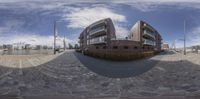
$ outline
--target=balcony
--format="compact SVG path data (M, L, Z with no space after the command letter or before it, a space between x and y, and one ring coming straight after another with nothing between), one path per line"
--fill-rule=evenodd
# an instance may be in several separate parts
M84 38L83 34L80 34L79 39L83 39Z
M103 36L95 38L94 38L90 40L90 44L99 44L106 43L106 37L108 36Z
M145 22L144 27L145 28L146 28L152 31L155 31L155 29L149 25L148 26Z
M85 40L80 40L79 38L78 43L83 43L84 41Z
M146 45L150 45L155 46L155 42L147 39L144 39L144 40L143 44Z
M105 25L106 25L106 21L105 20L101 20L101 21L96 22L91 25L90 24L90 28L94 28L98 26Z
M106 30L105 26L100 26L102 27L98 27L94 29L93 29L90 31L89 32L90 36L95 35L101 35L106 34L107 28Z
M155 41L155 34L146 30L144 30L143 35L143 36L147 36L153 38Z

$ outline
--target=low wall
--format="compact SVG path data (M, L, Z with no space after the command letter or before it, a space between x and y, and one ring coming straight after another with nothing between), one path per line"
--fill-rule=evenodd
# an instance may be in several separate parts
M88 52L81 52L85 55L86 55L98 58L111 60L116 61L126 61L139 59L144 58L151 57L159 53L157 52L152 51L140 52L131 52L133 53L127 52L116 53L112 52L92 52L86 51ZM82 51L77 51L80 52Z

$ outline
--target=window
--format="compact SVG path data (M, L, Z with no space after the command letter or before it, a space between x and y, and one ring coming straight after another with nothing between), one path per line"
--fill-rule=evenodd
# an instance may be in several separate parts
M113 46L113 49L118 49L118 46Z
M89 41L88 39L86 45L89 45Z
M128 46L124 46L124 49L128 49Z
M134 49L137 49L137 46L135 46Z

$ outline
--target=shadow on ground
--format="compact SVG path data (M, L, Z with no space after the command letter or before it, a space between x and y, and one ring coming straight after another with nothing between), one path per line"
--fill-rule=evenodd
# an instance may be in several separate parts
M120 92L122 98L123 97L137 97L168 96L200 96L200 80L199 65L190 62L185 60L181 62L180 61L156 61L156 59L162 58L164 55L159 55L150 59L139 60L135 61L125 62L116 62L97 59L74 52L69 52L71 53L66 53L49 62L39 66L35 67L18 69L16 68L9 68L0 66L0 95L16 97L21 96L43 96L52 97L48 95L56 96L63 95L74 97L115 97L112 99L116 99ZM161 62L163 65L161 70L153 68L158 63ZM120 85L117 79L112 78L120 78L121 80ZM95 74L90 75L92 70ZM79 64L79 60L83 65Z
M142 74L147 71L149 70L156 65L159 61L152 60L149 58L142 59L138 60L126 61L119 61L121 62L116 61L112 61L106 60L95 58L89 56L83 55L84 54L74 52L74 55L78 58L80 62L90 70L100 75L106 76L107 77L116 78L133 77ZM157 56L157 58L162 58L162 56ZM164 54L166 53L162 53L160 54Z

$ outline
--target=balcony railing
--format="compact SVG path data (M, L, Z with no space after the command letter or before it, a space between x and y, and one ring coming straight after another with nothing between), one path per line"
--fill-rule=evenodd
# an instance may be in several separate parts
M155 41L147 40L149 39L144 39L144 43L142 43L146 45L150 45L154 46L155 45Z
M101 32L106 31L106 30L105 26L100 26L102 27L98 27L96 28L91 30L89 33L91 35Z
M106 24L106 21L102 20L100 21L99 21L95 23L94 23L89 27L92 28L98 25L105 24Z
M153 31L155 31L155 29L154 28L150 26L145 23L144 26L144 27L149 29Z
M103 36L95 38L94 38L90 40L90 44L95 44L106 43L106 37L108 36Z
M151 32L149 32L146 30L144 30L144 34L142 35L146 35L154 39L155 39L155 34Z

